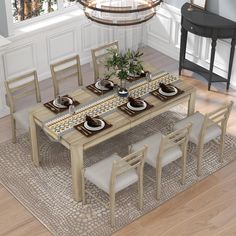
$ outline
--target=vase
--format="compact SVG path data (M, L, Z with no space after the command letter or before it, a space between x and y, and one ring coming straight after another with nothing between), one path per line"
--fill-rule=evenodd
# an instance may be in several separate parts
M120 79L120 85L118 87L118 95L122 97L127 97L128 95L128 91L126 87L126 79Z

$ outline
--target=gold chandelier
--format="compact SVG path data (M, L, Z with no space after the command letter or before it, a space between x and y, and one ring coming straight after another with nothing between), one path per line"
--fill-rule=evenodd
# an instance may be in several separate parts
M87 18L91 20L100 24L115 26L126 26L140 24L149 20L156 14L156 7L164 0L77 0L82 6L83 4L85 14Z

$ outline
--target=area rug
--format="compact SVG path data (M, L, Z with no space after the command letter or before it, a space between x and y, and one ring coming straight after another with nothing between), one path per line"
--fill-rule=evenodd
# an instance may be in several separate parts
M47 227L52 234L56 235L95 236L109 235L149 212L184 190L236 159L236 154L235 150L236 142L236 137L227 135L226 140L224 164L219 163L218 146L212 142L206 145L204 155L203 170L203 174L199 179L196 175L196 162L193 156L195 149L194 145L190 144L188 150L187 179L185 187L180 184L181 173L179 160L165 167L163 171L161 201L155 200L155 185L146 175L144 178L144 206L143 210L139 210L137 206L137 186L136 184L117 194L116 209L116 225L113 229L110 225L110 217L109 210L105 208L102 204L90 197L87 197L88 201L84 206L80 203L75 202L72 197L71 186L70 156L68 150L59 144L55 142L50 141L44 133L40 131L40 153L43 159L41 167L36 168L33 164L31 158L31 149L29 135L25 134L18 137L17 144L12 144L11 141L0 144L0 181L29 211ZM136 142L159 131L166 134L172 130L173 124L185 115L177 111L169 111L136 127L86 151L85 158L85 166L89 166L98 161L107 157L116 151L122 156L127 155L128 145ZM87 187L104 202L108 200L106 195L92 184L88 184ZM152 167L145 165L145 174L154 178L155 172Z

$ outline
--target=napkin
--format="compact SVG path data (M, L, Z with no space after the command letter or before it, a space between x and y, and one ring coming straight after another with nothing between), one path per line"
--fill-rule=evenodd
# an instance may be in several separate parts
M101 85L109 89L113 89L114 85L113 87L113 83L110 83L112 82L106 79L105 79L101 81Z
M60 105L67 106L71 105L70 102L69 98L67 97L60 97L60 95L57 99L57 101Z
M170 93L175 92L175 91L174 87L170 85L166 85L163 83L159 83L159 85L163 92Z
M129 101L131 106L136 107L143 107L144 106L143 101L144 100L139 99L135 99L131 97L128 97L128 101Z
M86 120L88 125L92 127L97 127L101 126L101 121L97 119L95 119L90 116L86 115Z

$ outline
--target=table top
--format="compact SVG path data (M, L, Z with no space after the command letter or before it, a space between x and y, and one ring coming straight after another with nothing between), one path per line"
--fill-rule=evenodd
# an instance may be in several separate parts
M68 148L72 145L76 145L78 144L83 145L85 149L90 147L104 140L114 136L145 121L145 120L150 119L161 113L178 100L181 100L196 90L194 87L165 72L158 72L153 78L151 82L147 85L147 81L145 79L141 79L134 83L130 83L129 91L133 97L141 97L154 106L152 109L142 112L136 116L131 117L116 107L127 102L127 98L120 98L115 91L100 97L94 94L85 87L81 88L70 94L70 96L81 103L76 110L75 115L70 115L67 111L57 115L52 112L41 104L38 105L32 112L35 121L48 135L61 143ZM85 115L90 111L95 111L94 116L98 113L102 117L113 126L90 137L86 137L81 133L73 128L73 126L65 130L57 132L55 130L55 126L74 117L77 119L77 124L84 122ZM159 87L159 82L171 83L175 85L180 89L184 91L184 93L169 100L163 102L146 91L147 86L149 87L149 91L153 91ZM113 104L114 107L110 109L108 104ZM95 108L100 106L107 107L105 108Z
M188 11L188 9L190 5L189 3L185 3L182 7L181 12L183 17L185 18L192 23L203 27L219 29L226 28L235 28L236 30L236 22L230 20L216 14L210 12L206 10L201 9L193 6L193 10L192 11Z

